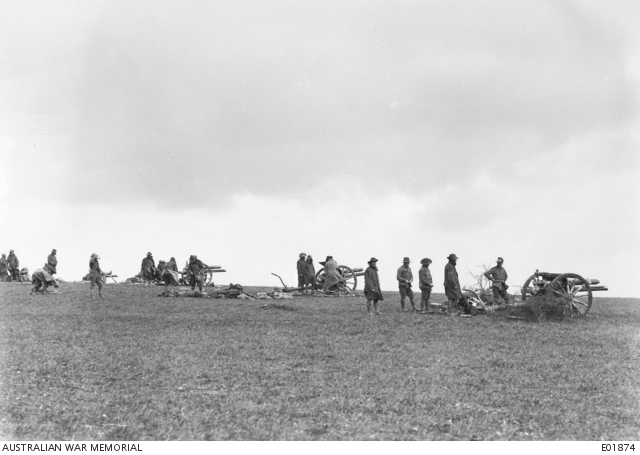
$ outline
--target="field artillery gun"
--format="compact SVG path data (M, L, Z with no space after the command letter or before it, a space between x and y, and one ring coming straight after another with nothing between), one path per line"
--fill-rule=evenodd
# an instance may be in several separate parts
M223 269L221 266L215 265L213 266L205 266L202 271L203 275L203 285L206 286L210 285L213 281L213 273L225 273L227 269ZM181 285L188 286L190 274L188 268L189 263L187 262L181 273L178 284Z
M100 272L100 278L103 283L107 283L107 279L112 278L113 282L117 284L117 281L114 279L118 277L118 275L114 275L111 271L106 273L104 272ZM87 273L82 279L82 281L90 281L90 278L91 272Z
M557 303L565 306L570 316L586 316L591 308L593 301L593 297L592 293L598 291L608 291L607 287L600 284L599 280L595 279L586 279L579 275L574 273L557 273L539 272L537 269L534 274L527 279L522 288L521 292L523 301L535 296L549 295L559 302Z
M325 291L326 294L343 295L354 295L357 287L357 278L363 276L364 276L364 269L360 268L353 268L343 265L338 265L337 270L340 280ZM324 267L320 268L315 275L315 283L314 290L323 291L326 279ZM273 273L271 274L279 278L283 286L280 290L284 292L296 292L303 291L305 287L291 287L287 286L279 275ZM325 262L318 262L323 266Z
M340 276L341 280L337 283L329 288L328 291L332 293L336 293L339 295L354 295L357 287L357 277L364 276L364 269L360 268L353 268L343 265L337 265L337 271ZM316 279L316 289L324 289L326 279L325 268L323 267L318 270L315 277ZM323 266L325 262L318 262Z

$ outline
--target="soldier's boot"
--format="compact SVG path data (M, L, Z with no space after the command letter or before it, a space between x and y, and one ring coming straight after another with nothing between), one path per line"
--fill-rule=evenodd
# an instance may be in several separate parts
M418 311L415 305L415 303L413 299L411 299L410 301L411 307L412 305L413 312L417 312Z
M405 303L404 299L401 299L400 303L401 307L401 311L404 312L406 311L405 307Z
M371 314L371 310L372 302L369 300L367 300L367 313L370 314Z
M376 315L380 315L381 314L378 308L379 302L374 302L374 307L375 313Z

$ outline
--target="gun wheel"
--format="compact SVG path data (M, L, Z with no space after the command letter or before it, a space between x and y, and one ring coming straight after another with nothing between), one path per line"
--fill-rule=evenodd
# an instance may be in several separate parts
M527 279L523 286L521 292L523 302L529 297L540 294L544 289L547 284L547 282L538 275L534 274Z
M560 299L565 308L566 314L572 317L587 315L591 307L593 299L592 292L588 281L579 275L570 273L560 275L553 280L549 286L549 290L554 297Z

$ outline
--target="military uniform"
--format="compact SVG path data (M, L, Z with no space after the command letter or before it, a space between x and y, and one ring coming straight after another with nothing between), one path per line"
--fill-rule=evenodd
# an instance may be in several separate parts
M304 258L307 255L301 254L297 262L298 287L303 287L305 284L305 276L306 262Z
M92 254L89 264L90 269L89 276L91 296L93 299L93 289L97 284L99 296L102 297L101 292L103 282L101 277L102 271L100 268L97 254Z
M411 269L409 266L409 262L410 262L408 258L404 258L403 265L397 269L397 279L399 283L400 299L401 307L402 311L405 311L405 298L408 297L410 301L412 307L414 311L417 311L414 301L414 294L411 288L411 282L413 281L413 277Z
M456 268L455 260L457 260L456 256L452 254L448 257L449 261L445 266L444 272L445 276L444 286L445 288L445 293L448 300L448 310L451 315L454 305L462 298L462 294L459 282L458 275Z
M58 261L56 255L52 252L53 253L49 255L47 259L47 263L45 269L50 275L53 275L57 273L57 267Z
M431 291L433 287L433 282L431 274L427 264L431 262L427 257L420 262L423 264L419 272L419 287L421 290L421 300L420 311L427 311L429 307L429 303Z
M141 270L140 275L144 283L146 281L150 283L154 278L156 269L155 262L151 254L148 254L142 261L141 266Z
M498 265L485 272L484 276L488 279L492 281L492 290L496 303L500 297L504 299L505 303L508 303L508 295L507 290L509 286L505 283L508 277L506 270L502 266L500 262Z
M378 260L375 258L370 258L372 259L368 262L369 266L365 271L364 277L365 283L364 291L367 301L367 310L370 315L371 313L371 303L373 302L374 309L376 314L380 314L378 310L378 302L383 299L380 286L377 266L376 264Z
M7 275L8 264L5 253L4 255L3 253L0 259L0 282L2 282L6 281L8 274Z
M198 286L201 293L204 279L203 274L203 270L206 266L202 261L198 260L196 256L191 256L190 261L188 266L189 280L189 284L192 290L195 290L196 283Z
M19 261L17 257L12 250L11 250L7 259L8 267L8 271L11 277L11 281L19 281L20 272L19 265Z

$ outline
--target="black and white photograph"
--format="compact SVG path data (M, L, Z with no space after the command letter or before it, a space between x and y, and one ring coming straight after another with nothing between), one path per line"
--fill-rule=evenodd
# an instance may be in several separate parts
M328 450L320 441L359 442L336 450L407 448L416 452L478 450L472 441L489 442L493 451L565 446L588 453L640 451L640 2L576 0L307 0L55 0L8 0L0 4L0 446L2 452L155 452L161 448L208 453L221 441L296 443L281 450ZM420 445L388 446L393 441L415 441ZM256 444L252 450L277 450Z

